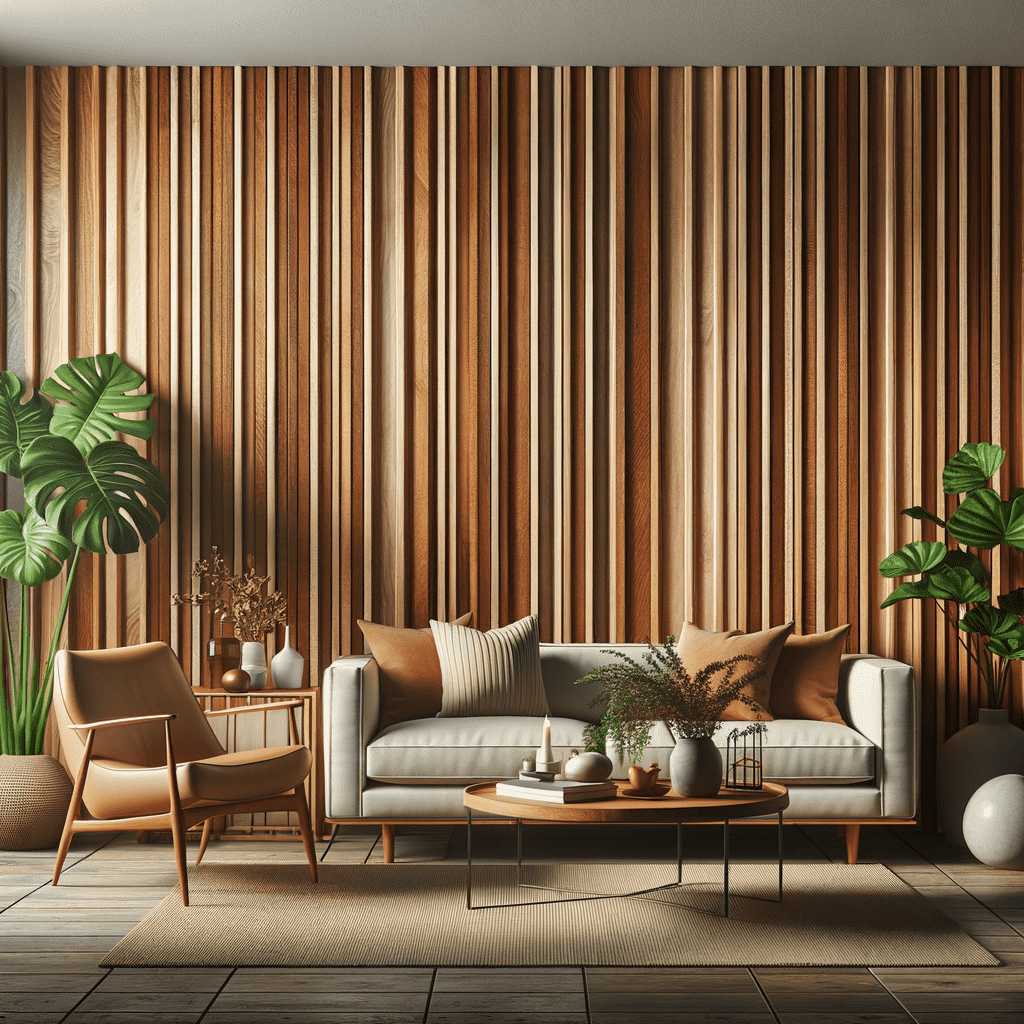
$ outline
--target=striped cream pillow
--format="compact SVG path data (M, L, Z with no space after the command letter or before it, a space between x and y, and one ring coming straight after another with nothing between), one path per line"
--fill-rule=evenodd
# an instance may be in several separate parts
M542 679L539 652L539 625L536 616L529 616L509 625L485 632L434 620L430 624L441 666L442 686L441 708L436 717L507 716L544 716L549 710Z

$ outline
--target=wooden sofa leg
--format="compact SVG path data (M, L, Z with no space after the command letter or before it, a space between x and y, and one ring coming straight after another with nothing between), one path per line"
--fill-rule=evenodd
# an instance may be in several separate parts
M382 824L382 839L384 858L385 863L394 863L394 848L395 826L390 824Z
M857 864L860 829L860 824L845 824L845 830L848 864L853 865Z

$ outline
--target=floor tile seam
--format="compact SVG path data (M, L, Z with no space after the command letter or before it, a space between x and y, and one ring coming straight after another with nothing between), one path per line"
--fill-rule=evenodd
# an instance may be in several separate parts
M223 980L218 990L213 995L207 1006L196 1020L195 1024L199 1024L203 1021L238 970L237 966L231 969Z
M748 973L765 1003L766 1006L776 1024L782 1024L782 1020L768 996L768 995L757 976L753 968L747 967L746 969Z
M61 1019L61 1024L70 1019L72 1015L76 1012L86 999L88 999L97 989L112 973L111 968L106 968L103 973L98 975L94 984L87 990L75 1004Z
M869 972L889 995L896 1001L901 1008L915 1024L920 1024L919 1020L909 1009L899 996L880 978L876 972L876 968L868 967Z
M580 968L587 1024L592 1024L592 1018L589 994L589 988L586 967L582 965Z
M422 1020L422 1024L428 1024L428 1022L434 987L437 976L438 968L435 966L432 971L430 985L429 984Z

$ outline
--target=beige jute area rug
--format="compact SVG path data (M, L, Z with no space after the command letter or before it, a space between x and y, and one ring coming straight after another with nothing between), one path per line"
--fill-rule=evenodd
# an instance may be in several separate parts
M783 904L777 903L777 866L769 864L732 864L730 918L714 915L721 905L721 864L683 864L684 888L650 896L491 909L466 909L465 866L442 864L322 865L319 884L311 884L305 865L211 864L190 872L191 906L184 909L176 889L106 955L102 966L629 966L633 965L698 966L992 966L1000 962L884 866L791 863L785 867ZM587 892L621 892L674 881L675 865L653 864L524 865L523 881ZM557 898L571 893L516 887L513 867L480 864L473 871L473 905Z

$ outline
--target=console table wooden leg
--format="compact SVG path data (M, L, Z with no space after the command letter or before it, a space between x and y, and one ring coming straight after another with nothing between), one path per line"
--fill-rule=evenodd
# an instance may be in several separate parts
M391 824L382 824L382 839L384 858L385 863L394 863L394 850L395 826Z

